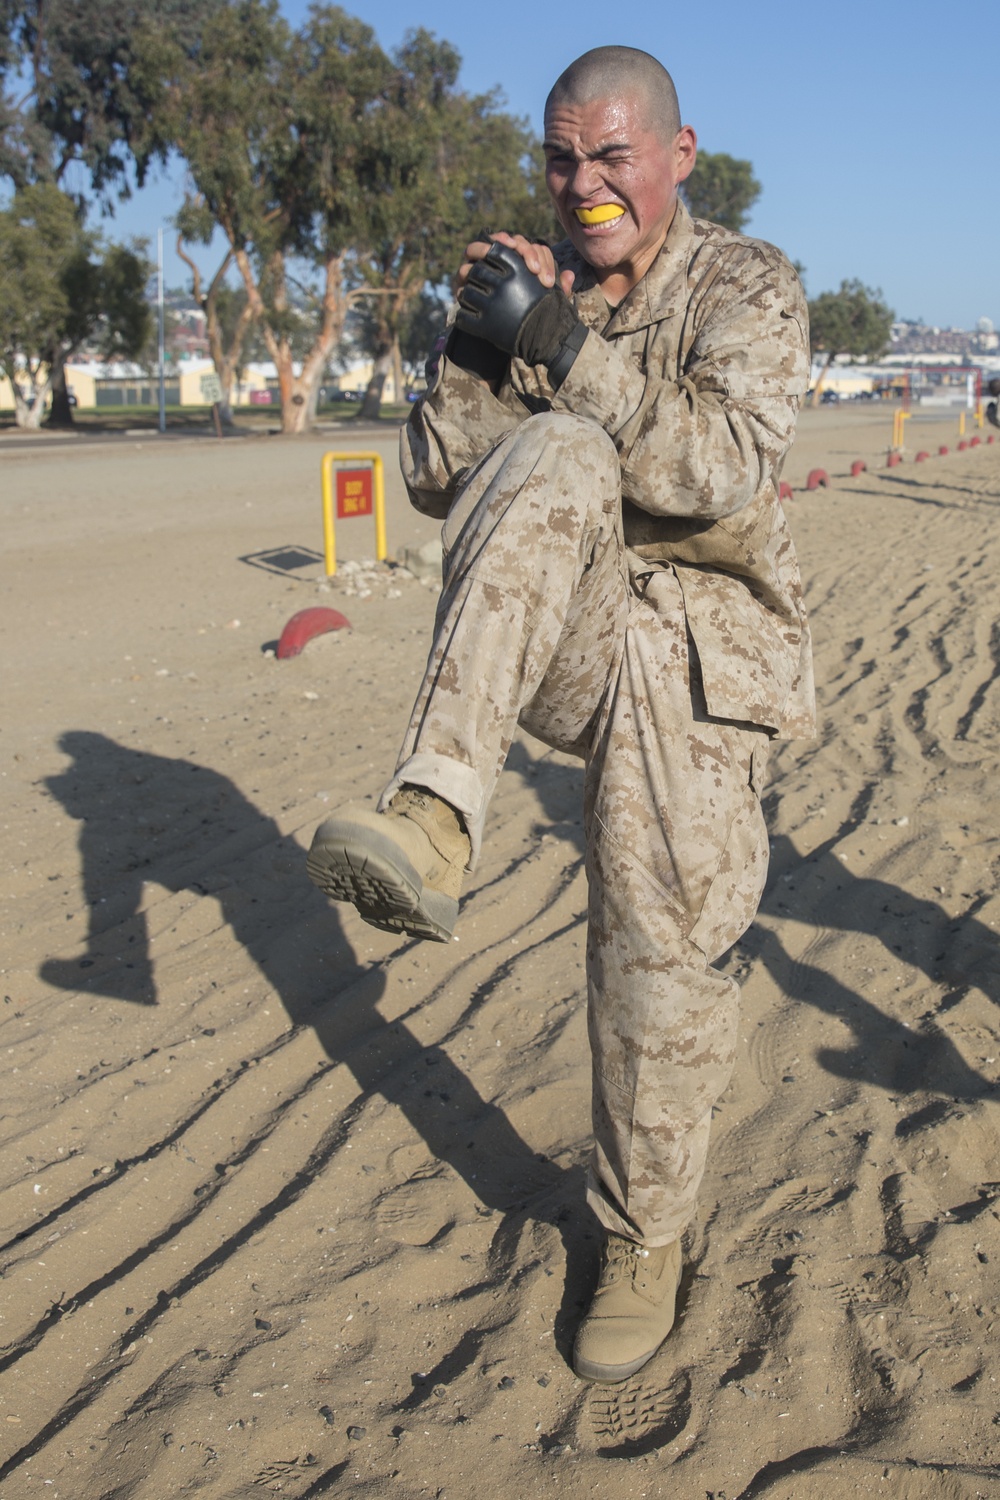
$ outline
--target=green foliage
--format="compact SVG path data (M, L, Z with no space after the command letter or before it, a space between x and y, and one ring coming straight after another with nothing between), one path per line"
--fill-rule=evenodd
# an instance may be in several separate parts
M471 97L457 87L460 58L453 47L421 29L410 34L392 59L381 49L371 28L332 4L315 4L299 31L289 26L274 0L233 0L206 20L195 48L179 45L160 28L147 28L140 46L149 94L162 90L156 127L185 156L194 188L177 221L184 237L206 242L217 224L224 231L282 385L283 405L310 400L352 301L367 300L377 349L396 348L409 308L424 286L454 274L464 246L482 224L512 224L530 234L552 227L552 216L544 194L536 146L524 123L504 113L494 95ZM293 346L301 340L303 308L315 308L315 335L299 378L292 375Z
M195 190L177 222L186 237L205 239L218 224L236 250L250 250L259 267L273 254L298 255L313 261L349 248L352 224L373 184L362 160L369 113L388 77L388 64L370 28L333 6L315 6L302 32L295 34L280 14L276 0L235 0L207 20L197 47L190 52L156 27L147 32L143 43L144 69L165 84L160 126L187 161Z
M811 351L827 353L829 361L839 354L848 354L855 358L878 359L889 344L891 327L895 314L882 299L881 289L868 288L858 279L843 281L837 292L825 292L809 303Z
M106 195L111 188L128 195L130 166L134 166L140 186L151 159L164 156L168 145L154 127L161 81L139 65L138 39L153 25L169 32L175 46L191 49L205 18L222 7L226 0L111 0L88 4L69 0L0 0L0 173L19 186L46 180L60 182L71 161L82 164L96 192Z
M695 168L681 190L692 215L710 220L733 230L742 231L747 223L751 209L760 195L761 185L754 176L751 162L733 157L726 153L710 153L699 150Z
M36 184L18 191L0 219L0 366L15 388L20 417L24 403L36 422L53 376L85 342L104 359L136 357L148 336L151 319L145 291L150 268L144 257L123 245L104 245L96 234L83 228L75 204L52 184Z
M497 93L471 96L457 86L460 57L451 44L420 28L409 33L393 58L394 74L374 119L372 174L380 189L366 201L364 215L357 225L351 266L357 295L366 305L359 322L361 344L377 361L365 413L376 411L388 355L400 356L411 316L424 287L450 280L457 271L466 246L484 227L517 231L532 237L560 235L545 188L541 149L525 123L504 111Z

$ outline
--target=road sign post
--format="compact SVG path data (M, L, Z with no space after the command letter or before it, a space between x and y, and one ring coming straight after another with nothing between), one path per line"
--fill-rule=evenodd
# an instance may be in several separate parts
M219 407L223 394L221 382L217 373L211 372L200 376L200 386L203 399L212 405L216 434L220 440L223 436L219 411Z
M325 566L326 576L333 576L336 572L335 517L342 520L360 516L374 516L376 559L383 562L387 555L384 490L384 467L381 455L373 452L346 452L330 451L323 455L321 472Z

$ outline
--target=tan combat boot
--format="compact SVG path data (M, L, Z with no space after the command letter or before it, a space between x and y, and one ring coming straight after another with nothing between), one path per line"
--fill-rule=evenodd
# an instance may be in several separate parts
M307 872L314 883L334 899L352 902L366 922L385 930L438 941L449 941L457 920L461 879L470 855L470 842L457 812L445 801L423 788L404 786L382 814L366 807L346 808L319 825L307 859Z
M662 1247L646 1247L610 1232L603 1248L599 1283L591 1304L577 1332L573 1356L574 1369L580 1377L598 1383L617 1383L634 1374L653 1356L673 1326L676 1295L681 1276L682 1254L679 1240Z

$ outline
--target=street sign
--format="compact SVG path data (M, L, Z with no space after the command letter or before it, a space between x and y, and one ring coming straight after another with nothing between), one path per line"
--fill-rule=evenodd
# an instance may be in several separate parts
M368 468L361 470L337 470L336 477L337 518L342 519L355 516L365 516L373 514L373 470Z
M221 382L217 373L213 372L200 375L200 387L202 396L206 403L213 404L221 402L223 395Z

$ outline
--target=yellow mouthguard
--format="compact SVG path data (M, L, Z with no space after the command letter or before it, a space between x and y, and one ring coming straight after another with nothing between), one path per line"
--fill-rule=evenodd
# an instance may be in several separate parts
M622 216L624 212L623 207L610 203L604 203L591 208L578 208L574 210L579 222L585 225L593 225L607 222Z

